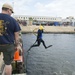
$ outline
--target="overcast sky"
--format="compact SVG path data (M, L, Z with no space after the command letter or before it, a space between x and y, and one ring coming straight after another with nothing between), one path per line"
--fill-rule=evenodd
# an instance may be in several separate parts
M14 13L15 11L14 15L24 15L39 16L43 16L56 17L60 17L65 18L69 16L73 16L75 19L75 0L0 0L0 11L1 13L1 8L4 3L10 3L14 8Z

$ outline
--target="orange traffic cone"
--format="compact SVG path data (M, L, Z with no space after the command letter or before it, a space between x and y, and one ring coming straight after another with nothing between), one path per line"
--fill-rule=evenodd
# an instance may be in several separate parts
M19 54L19 50L17 50L14 54L14 61L18 61L22 59L21 58Z

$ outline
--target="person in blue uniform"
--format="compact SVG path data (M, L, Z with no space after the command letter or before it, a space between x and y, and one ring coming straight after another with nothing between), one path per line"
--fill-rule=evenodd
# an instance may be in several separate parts
M3 59L5 64L4 71L4 75L12 75L12 68L11 63L13 60L15 49L17 49L19 45L19 32L21 29L19 25L13 17L11 17L12 13L15 13L13 11L13 7L11 5L4 3L6 4L3 4L2 8L2 12L0 14L0 52L4 53L3 54Z
M43 39L42 40L42 35L44 31L42 30L44 29L42 25L41 24L37 32L37 41L36 39L37 44L33 44L31 47L31 48L34 47L40 46L41 42L45 48L46 49L52 46L53 45L46 46L46 45Z

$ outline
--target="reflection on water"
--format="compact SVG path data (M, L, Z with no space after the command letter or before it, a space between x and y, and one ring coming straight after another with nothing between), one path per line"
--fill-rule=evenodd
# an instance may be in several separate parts
M74 47L75 43L75 34L45 34L44 33L43 38L45 41L46 45L48 45L52 44L53 46L47 49L44 48L42 44L38 47L36 47L32 48L27 57L27 52L26 52L29 48L35 41L36 40L36 36L35 36L32 34L23 34L23 40L25 52L24 55L25 53L25 61L27 68L27 75L75 75L75 45Z

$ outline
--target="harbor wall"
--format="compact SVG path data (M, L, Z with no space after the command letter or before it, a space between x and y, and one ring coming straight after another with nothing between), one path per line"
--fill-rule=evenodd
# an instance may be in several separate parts
M75 33L75 27L73 26L44 26L44 32L47 33ZM36 25L32 26L22 26L21 25L22 33L32 33L34 32L32 31L36 28L39 28L39 26L34 26ZM34 31L35 32L37 32L37 30Z

